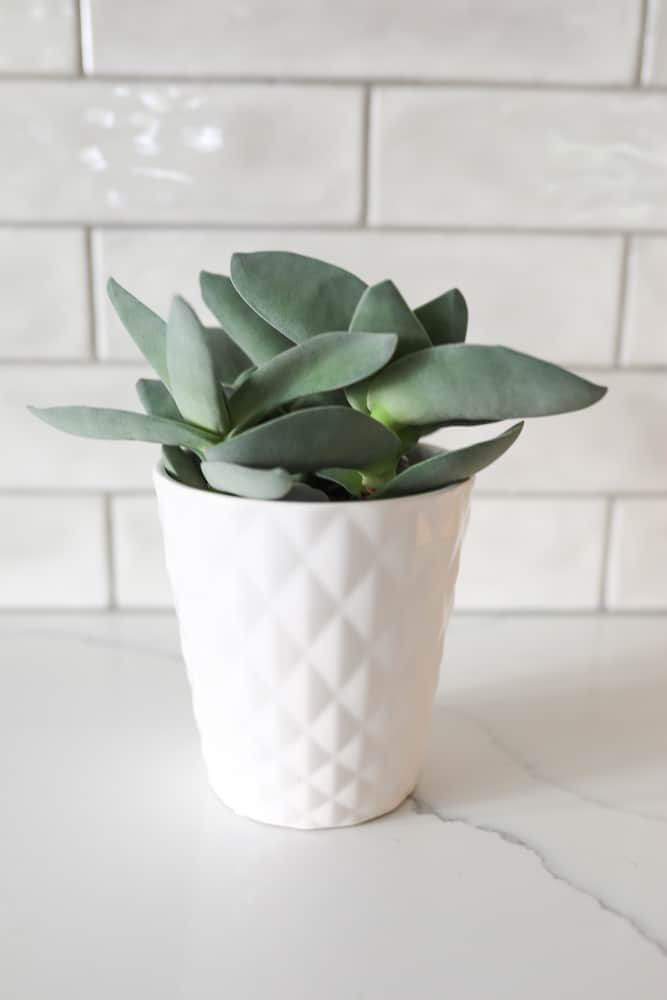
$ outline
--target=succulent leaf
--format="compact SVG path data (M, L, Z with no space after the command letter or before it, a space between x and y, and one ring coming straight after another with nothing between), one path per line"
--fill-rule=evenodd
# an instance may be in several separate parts
M309 485L309 484L296 482L293 486L290 492L283 498L288 501L305 502L328 502L329 498L325 492Z
M257 252L232 255L231 263L231 279L237 291L253 310L292 342L300 343L320 333L347 329L357 304L366 286L359 278L347 271L323 261L298 254L282 252Z
M376 333L390 330L398 336L398 344L396 350L396 358L417 350L431 346L427 333L393 282L388 280L366 288L358 303L350 324L350 331L366 331ZM371 383L367 380L345 391L350 405L363 412L367 412L366 400L368 389Z
M206 332L191 307L181 297L175 297L172 303L167 330L167 358L170 390L179 410L187 421L220 435L225 433L229 426L229 416L223 390L216 371Z
M141 352L163 382L169 384L166 353L166 322L110 277L107 283L107 294L119 318Z
M400 472L374 495L378 498L388 498L424 492L441 488L466 479L488 466L508 450L520 434L523 427L523 422L519 422L496 437L451 451L434 454Z
M292 472L314 472L323 467L362 468L381 459L387 459L400 453L400 441L393 433L376 421L347 407L332 406L291 412L245 431L210 448L206 456L209 461L224 461L266 468L283 467Z
M341 487L350 495L358 499L361 497L363 488L363 478L361 473L355 469L333 468L318 470L317 475L319 478L327 480Z
M287 471L281 468L254 468L222 461L203 461L201 468L204 476L209 484L218 491L248 498L272 500L280 499L288 494L293 486L293 480Z
M134 440L184 446L200 451L214 443L218 439L215 435L183 422L121 410L81 406L58 406L45 408L27 407L30 411L43 421L58 429L71 434L91 438L122 440Z
M217 376L220 382L231 384L253 366L250 359L227 333L224 329L217 327L205 327L205 333L207 342Z
M464 297L458 289L454 288L429 301L415 310L416 315L426 330L433 345L460 343L465 341L468 324L468 308Z
M136 384L136 388L139 399L146 413L150 415L180 421L184 421L169 391L161 381L152 379L139 379Z
M557 366L525 354L501 347L461 344L438 346L401 358L375 377L368 395L369 406L374 415L395 426L440 425L447 422L477 422L546 415L576 410L592 405L605 394L606 389Z
M165 445L162 449L163 464L169 473L177 480L185 485L199 489L207 489L208 485L201 471L201 463L192 451L187 451L177 446Z
M254 364L262 364L293 345L293 343L276 330L251 308L236 290L229 277L202 271L200 275L200 285L203 300L229 336Z
M405 354L431 346L429 338L422 324L412 311L393 281L386 280L366 288L358 302L349 326L351 331L382 332L394 332L398 338L396 353L397 358Z
M325 333L292 347L257 369L247 378L231 398L229 405L234 427L246 425L288 403L305 396L346 387L378 371L391 359L398 341L394 334L357 334L341 331Z
M287 409L291 411L301 409L306 409L324 406L343 406L347 405L346 396L344 390L335 390L328 392L318 393L298 398L291 403L287 404Z

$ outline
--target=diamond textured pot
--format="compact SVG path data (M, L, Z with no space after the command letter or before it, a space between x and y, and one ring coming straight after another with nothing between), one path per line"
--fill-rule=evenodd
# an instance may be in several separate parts
M158 468L154 477L170 577L198 728L211 785L228 807L258 821L305 829L344 826L362 822L394 809L412 792L422 765L446 627L453 600L461 543L467 521L472 481L428 493L387 500L334 503L251 500L185 487Z

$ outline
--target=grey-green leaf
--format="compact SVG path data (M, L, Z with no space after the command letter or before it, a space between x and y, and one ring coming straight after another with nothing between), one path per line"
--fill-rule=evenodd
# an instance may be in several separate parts
M368 395L369 408L378 417L396 426L439 424L452 421L486 421L546 415L576 410L592 405L605 394L606 389L557 366L504 347L460 344L438 346L401 358L375 377Z
M366 331L375 333L386 331L394 332L398 338L396 358L430 346L430 341L426 332L393 282L387 280L366 289L359 300L350 324L350 331ZM346 395L351 405L363 412L367 412L366 398L370 382L366 381L354 386L346 391Z
M262 364L283 351L292 346L292 342L282 335L253 310L237 292L229 277L202 271L200 275L200 284L203 300L227 333L254 364Z
M468 324L468 308L464 297L458 289L454 288L429 301L415 310L416 315L426 330L433 345L461 343L465 341Z
M288 494L293 486L293 479L286 470L279 468L261 469L220 461L203 461L201 468L208 483L216 490L247 498L273 500L280 499Z
M222 387L218 378L208 340L208 335L190 306L181 297L175 297L172 303L167 330L167 359L170 391L180 412L187 421L222 435L229 426L229 417Z
M216 436L182 422L121 410L79 406L58 406L46 408L28 407L36 416L57 429L83 437L120 440L135 440L165 444L179 445L201 451L216 441Z
M412 311L396 286L392 281L387 280L365 289L355 309L349 327L351 331L384 332L394 332L398 338L396 353L397 358L405 354L431 346L429 338L421 323Z
M348 329L357 304L366 286L363 281L349 272L326 262L298 254L282 252L257 252L233 255L231 261L231 278L235 288L242 297L264 320L294 343L300 343L322 332Z
M520 434L524 423L520 422L494 438L455 450L436 454L408 467L375 494L376 498L389 498L419 493L437 489L467 479L493 462L508 450Z
M119 318L141 352L154 369L163 382L168 383L168 376L166 352L166 324L162 319L114 280L110 278L107 283L108 296Z
M219 327L206 327L205 332L209 349L217 376L220 382L231 384L252 366L251 360L225 331Z
M201 464L197 457L190 451L186 451L179 447L165 444L162 449L163 463L168 472L177 480L185 485L199 489L207 489L208 485L201 472Z
M146 413L152 416L162 417L183 422L183 419L169 391L161 381L150 379L139 379L136 384L137 394Z
M380 423L347 407L332 406L292 412L247 430L212 447L207 453L207 460L231 462L265 468L283 467L292 472L315 472L322 467L364 468L400 453L400 442L396 436Z
M341 331L325 333L292 347L254 371L233 395L229 405L234 426L244 425L274 411L287 403L308 395L342 388L366 378L386 365L396 349L397 339L393 334L350 333Z
M361 498L363 487L363 479L362 474L358 471L353 469L335 468L318 469L317 475L318 477L334 483L342 488L350 495L356 498Z

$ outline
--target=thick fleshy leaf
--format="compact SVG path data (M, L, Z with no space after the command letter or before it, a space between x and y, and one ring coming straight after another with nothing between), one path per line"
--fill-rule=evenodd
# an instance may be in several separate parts
M300 343L322 332L348 329L356 306L366 286L359 278L347 271L325 262L299 254L282 252L257 252L233 255L231 261L231 278L235 288L246 302L267 322L294 343Z
M141 352L159 376L162 381L168 384L169 380L168 375L166 351L166 323L156 314L120 285L111 277L107 283L108 296L119 318Z
M222 435L229 426L229 417L222 387L218 379L206 332L191 307L181 297L175 297L172 303L167 330L167 359L170 391L180 412L187 421Z
M380 283L366 288L358 302L350 323L350 331L385 332L394 332L398 338L396 357L431 346L430 341L425 329L410 308L397 287L392 281L386 280Z
M161 381L150 379L139 379L136 384L136 388L139 399L146 413L152 416L162 417L183 422L183 419L169 391Z
M198 458L191 452L176 446L166 445L162 449L163 464L169 473L180 482L188 486L199 489L207 489L208 485L201 472L201 464Z
M415 310L416 315L426 330L433 345L461 343L465 341L468 324L468 309L465 299L460 291L454 288L429 301Z
M378 371L391 359L398 341L394 334L356 334L342 331L325 333L292 347L254 371L231 398L229 405L234 426L244 425L274 411L281 406L307 395L335 390L359 381Z
M220 461L203 461L201 469L208 483L216 490L248 498L272 500L280 499L288 494L293 486L293 480L287 471L281 468L256 468Z
M282 335L253 310L238 293L229 277L205 272L200 272L200 284L203 300L229 336L254 364L262 364L283 351L292 346L292 342Z
M344 390L334 390L330 392L318 393L300 398L287 405L287 409L291 411L301 409L305 409L324 406L344 406L348 404Z
M46 408L27 407L30 411L45 422L58 429L71 434L91 438L121 440L135 440L165 444L180 445L200 451L217 441L217 436L182 422L121 410L79 406L58 406Z
M358 471L353 469L333 468L318 470L317 475L320 478L334 483L342 488L351 496L358 498L362 495L363 485L363 479L362 474Z
M399 337L396 352L396 359L415 350L423 349L430 346L430 341L426 332L393 282L387 280L366 289L359 300L350 324L350 331L393 332ZM345 390L350 405L363 412L368 412L366 400L370 379Z
M401 496L434 490L467 479L493 462L508 450L517 438L523 427L522 421L494 438L455 450L436 454L408 467L377 492L374 496L386 498Z
M225 331L219 327L206 327L205 332L209 348L218 380L226 384L231 384L253 365L251 360Z
M265 468L283 467L292 472L313 472L322 467L362 468L400 453L400 442L396 436L380 423L347 407L334 406L297 411L281 416L231 437L209 449L207 460L230 462Z
M395 426L427 425L454 422L488 421L546 415L577 410L594 404L607 390L554 365L508 348L479 345L444 345L415 353L394 362L374 379L368 395L369 407L376 417Z

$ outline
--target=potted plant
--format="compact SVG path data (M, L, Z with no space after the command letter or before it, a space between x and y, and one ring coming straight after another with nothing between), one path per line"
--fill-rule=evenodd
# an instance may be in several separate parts
M390 280L370 287L347 270L293 253L266 252L233 255L229 276L201 273L202 296L221 327L208 329L184 300L175 297L166 323L111 279L107 290L120 319L158 376L136 384L144 413L82 407L56 407L32 411L52 426L82 436L158 442L163 455L154 475L169 571L204 756L213 788L235 811L262 821L301 828L343 826L372 818L395 808L414 788L422 760L474 475L504 453L520 435L522 423L479 443L447 452L418 442L434 429L545 415L585 408L601 398L605 389L551 364L506 348L466 344L467 306L459 290L450 290L413 311Z

